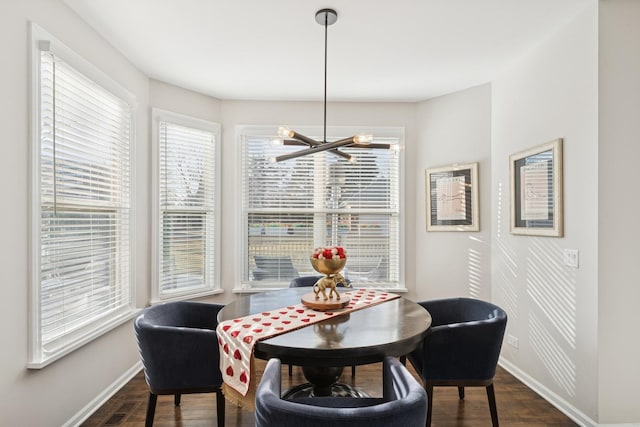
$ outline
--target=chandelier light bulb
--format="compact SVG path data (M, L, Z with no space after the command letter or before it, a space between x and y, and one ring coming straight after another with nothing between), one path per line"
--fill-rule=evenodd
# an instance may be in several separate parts
M353 138L355 143L367 144L371 143L373 140L373 135L369 134L359 134L361 135L357 135Z
M286 138L293 138L295 134L296 133L283 126L280 126L278 129L278 135L283 137Z

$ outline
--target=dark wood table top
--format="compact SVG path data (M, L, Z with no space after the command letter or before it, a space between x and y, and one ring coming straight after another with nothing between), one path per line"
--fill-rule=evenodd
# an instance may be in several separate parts
M282 362L302 366L321 366L334 367L365 364L380 362L385 356L402 356L410 352L423 340L431 324L431 316L423 307L405 298L402 297L325 320L312 325L257 342L254 349L254 355L260 359L279 358ZM218 321L228 320L299 303L303 294L311 292L311 288L290 288L245 296L225 306L218 315ZM352 290L347 288L339 291L346 292Z

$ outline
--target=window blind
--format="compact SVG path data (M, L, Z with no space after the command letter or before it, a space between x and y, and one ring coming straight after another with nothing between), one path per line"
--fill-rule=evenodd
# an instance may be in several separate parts
M167 297L210 289L215 286L216 247L215 243L216 157L215 145L216 137L214 132L181 125L162 120L158 121L159 164L159 204L160 208L159 247L159 298Z
M355 284L373 286L398 286L400 273L400 162L398 150L362 149L342 148L358 160L353 164L328 153L319 153L273 164L269 159L301 148L273 144L271 135L251 135L249 131L243 138L243 206L246 235L244 255L244 282L254 287L288 284L291 278L301 275L317 274L310 265L309 258L314 247L340 245L348 251L348 260L343 274ZM388 143L395 147L399 144L399 137L377 138L375 142Z
M104 327L105 323L129 311L132 305L130 236L131 232L131 159L130 155L132 108L128 102L111 93L50 51L40 51L39 56L39 115L40 119L38 172L39 188L39 242L37 288L39 302L36 336L37 348L30 357L36 364L63 353L78 341Z

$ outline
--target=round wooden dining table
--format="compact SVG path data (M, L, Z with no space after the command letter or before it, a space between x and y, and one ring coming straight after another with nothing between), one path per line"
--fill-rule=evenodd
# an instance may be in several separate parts
M306 378L313 386L313 395L328 395L341 373L344 366L360 365L381 362L385 356L403 356L414 350L427 334L431 324L431 316L421 305L402 297L400 297L345 314L333 316L324 321L262 340L256 343L254 349L254 356L261 359L279 358L283 363L302 366ZM218 321L224 321L300 303L302 296L310 292L310 288L288 288L244 296L228 304L219 312ZM350 288L343 288L341 292L348 292Z

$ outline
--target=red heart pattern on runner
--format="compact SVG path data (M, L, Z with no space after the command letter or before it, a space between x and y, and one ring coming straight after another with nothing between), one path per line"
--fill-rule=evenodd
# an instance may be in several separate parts
M252 379L251 374L251 359L256 341L264 339L316 323L333 316L337 316L361 309L379 303L400 297L386 292L363 289L359 289L342 294L350 297L350 303L343 309L331 312L319 312L300 304L275 309L269 312L255 313L244 317L222 322L217 326L218 342L221 350L220 369L223 374L223 379L226 384L245 396L249 388L249 383Z

